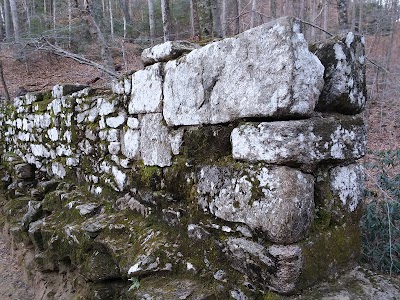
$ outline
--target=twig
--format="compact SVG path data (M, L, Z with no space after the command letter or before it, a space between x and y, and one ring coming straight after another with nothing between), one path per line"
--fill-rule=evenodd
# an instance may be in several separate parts
M310 22L305 21L301 19L297 19L301 22L308 25L316 28L324 32L330 36L333 37L334 35L328 31Z
M57 55L69 58L74 60L82 64L85 64L96 68L100 70L114 78L116 78L119 76L113 71L108 69L104 66L100 64L90 60L84 57L77 54L72 53L63 49L62 48L51 43L45 39L43 39L44 43L43 45L38 44L41 46L37 49L39 50L45 51L49 51Z

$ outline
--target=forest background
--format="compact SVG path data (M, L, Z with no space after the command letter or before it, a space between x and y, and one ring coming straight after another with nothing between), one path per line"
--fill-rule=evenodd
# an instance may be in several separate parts
M368 102L364 114L368 129L368 153L364 161L367 171L366 197L365 212L361 224L363 232L362 263L366 263L372 269L392 275L400 274L400 48L400 19L399 0L89 0L0 0L0 98L4 101L27 92L46 90L59 83L71 83L88 84L98 88L106 88L112 79L142 68L140 54L143 49L164 41L185 39L203 45L215 40L235 35L246 30L282 16L291 15L303 20L303 31L307 41L311 43L327 39L334 35L351 31L365 36L366 43Z

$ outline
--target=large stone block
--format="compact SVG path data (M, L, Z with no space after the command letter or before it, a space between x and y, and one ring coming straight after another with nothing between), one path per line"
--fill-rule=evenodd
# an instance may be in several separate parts
M168 62L165 67L164 96L164 116L168 125L185 125L212 124L227 122L240 118L249 117L272 117L305 116L311 115L323 84L323 66L315 55L308 51L308 47L300 30L300 23L289 17L285 17L252 29L234 37L210 44L200 49L193 51L183 58Z
M361 117L357 116L352 117L346 116L331 117L317 117L305 120L291 121L266 122L258 124L252 123L244 124L233 130L231 137L232 143L232 152L234 158L253 162L258 161L263 161L276 164L314 164L324 161L350 161L358 159L365 155L366 141L366 130Z
M202 167L198 173L198 185L197 189L199 205L206 211L222 219L227 221L244 223L253 229L263 233L266 239L276 243L287 244L296 242L304 238L312 221L314 212L314 180L313 176L288 167L275 167L238 165L225 167L209 166Z
M163 118L161 113L156 113L154 114L148 114L144 115L141 121L140 142L140 151L142 160L145 165L154 166L158 166L162 167L171 165L172 152L171 145L169 138L168 128L163 124Z
M356 114L360 112L365 108L366 98L367 97L365 71L366 67L365 62L365 50L364 39L362 36L356 35L350 32L344 37L336 37L320 43L314 46L314 52L321 61L325 68L324 76L325 84L316 106L316 110L324 112L337 112L347 114Z
M128 105L128 110L130 114L147 113L151 113L162 112L162 84L163 80L162 75L162 64L156 64L145 69L138 71L132 75L132 85L131 100Z

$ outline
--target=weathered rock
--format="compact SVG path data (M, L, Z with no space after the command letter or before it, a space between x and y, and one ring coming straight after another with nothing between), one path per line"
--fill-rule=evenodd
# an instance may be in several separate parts
M361 116L341 116L339 117L317 117L305 120L291 121L266 122L258 124L250 123L242 125L233 130L231 137L232 143L232 153L234 158L253 162L260 161L277 164L291 164L295 165L302 164L306 165L319 163L325 161L353 161L364 156L366 149L366 130Z
M245 274L256 284L266 289L271 289L284 294L293 292L299 279L301 273L303 260L302 259L302 252L300 247L295 245L285 246L273 246L266 248L259 244L243 238L229 238L226 243L226 254L229 258L233 267L239 271Z
M367 97L365 71L366 67L365 62L365 54L364 37L349 32L345 37L336 37L317 44L312 47L316 50L314 52L318 57L325 68L324 76L325 84L316 106L316 110L324 112L337 112L347 114L355 114L359 113L365 108L366 98Z
M63 96L72 94L72 93L80 91L88 87L89 86L83 85L75 85L67 84L65 85L58 85L54 86L52 92L52 96L55 98L60 98Z
M341 225L346 222L351 222L358 223L361 215L362 203L364 196L364 170L361 164L351 164L351 165L326 168L319 171L317 175L317 181L315 188L316 220L320 227L336 225Z
M189 224L187 228L188 236L190 239L195 240L205 240L209 238L210 234L210 233L201 226L194 224Z
M313 218L314 203L313 199L314 193L314 177L296 170L287 167L241 166L231 167L204 166L198 173L198 185L197 189L199 205L205 210L222 219L233 222L240 222L260 231L264 234L265 238L273 242L287 244L295 242L304 238Z
M142 53L141 58L144 65L147 66L159 62L166 62L170 60L175 59L181 56L186 53L190 52L201 47L196 44L191 43L187 41L170 41L145 49Z
M29 226L30 223L36 221L40 218L42 217L43 213L41 202L35 201L29 201L28 204L28 210L27 212L22 219L22 225L24 229L24 230L28 230Z
M42 220L38 220L36 221L31 223L30 222L28 231L29 237L36 249L43 250L43 241L42 237L41 230L44 224L44 221Z
M245 117L270 117L305 116L311 115L323 84L323 67L317 58L309 52L303 36L300 32L300 24L292 18L285 17L252 29L234 37L210 44L200 49L193 51L183 58L167 63L165 67L164 94L164 116L168 125L193 125L222 123Z
M156 64L147 68L136 72L132 76L132 87L131 100L128 105L128 110L130 114L147 113L158 113L162 112L162 95L163 83L162 72L163 66L160 64Z
M88 280L93 281L102 281L112 279L120 278L120 272L117 264L113 260L113 259L110 255L106 253L100 252L96 250L92 253L88 257L84 270L84 275Z
M152 166L158 166L163 167L171 165L171 160L172 156L171 149L171 145L169 141L169 136L167 127L163 123L163 117L161 113L154 114L148 114L144 115L141 121L140 144L140 148L141 156L145 165Z
M23 164L19 164L15 165L15 173L17 178L22 179L33 179L35 175L34 165L33 167L32 165L25 163L21 163Z

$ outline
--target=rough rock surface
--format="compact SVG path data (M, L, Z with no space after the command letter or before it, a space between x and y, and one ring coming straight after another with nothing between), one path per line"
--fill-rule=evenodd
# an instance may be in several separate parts
M146 66L159 62L165 62L179 57L186 53L191 52L191 51L199 48L200 46L196 44L191 43L187 41L169 41L164 43L148 48L143 51L141 56L143 64Z
M193 51L183 58L167 63L165 67L164 96L164 116L168 125L193 125L222 123L245 117L259 117L308 116L313 110L323 85L323 67L317 58L309 52L303 36L300 32L300 24L292 18L281 18L273 22L262 25L232 38L210 44L200 49Z
M273 290L283 294L292 292L300 275L302 266L302 260L301 249L297 246L273 246L266 248L259 244L242 238L232 238L227 240L227 255L232 262L233 266L241 272L245 273L252 280L261 284L264 288Z
M253 162L262 161L275 164L315 164L324 161L334 161L355 160L364 156L366 149L366 133L362 118L361 116L349 117L345 116L337 117L328 116L330 117L317 117L305 120L291 121L266 122L258 124L252 123L244 124L233 130L231 137L232 143L232 153L234 158Z
M198 200L203 209L224 220L244 223L254 230L258 230L265 234L265 238L275 243L292 243L304 239L313 217L314 204L313 200L314 192L314 179L311 175L286 167L267 167L262 165L254 167L241 166L237 169L227 167L207 166L200 169L198 176Z
M325 84L316 106L316 110L324 112L337 112L347 114L356 114L361 112L365 108L367 94L366 90L365 63L364 37L350 33L343 37L336 37L320 43L313 46L314 52L321 61L325 68L324 76Z
M365 176L363 167L359 164L349 164L351 165L326 168L321 168L317 175L318 184L316 184L315 195L315 200L317 217L324 220L322 226L335 225L341 225L346 222L357 222L358 219L362 210L364 195L364 182Z
M153 166L156 165L162 167L167 166L171 164L172 152L171 145L169 141L169 136L167 127L163 125L163 116L159 113L154 114L148 114L144 116L141 121L140 148L141 156L145 165Z
M161 64L156 64L146 68L137 72L132 75L132 89L131 100L128 106L128 110L130 114L147 113L151 113L162 112L162 84L163 80L162 75L162 68Z

